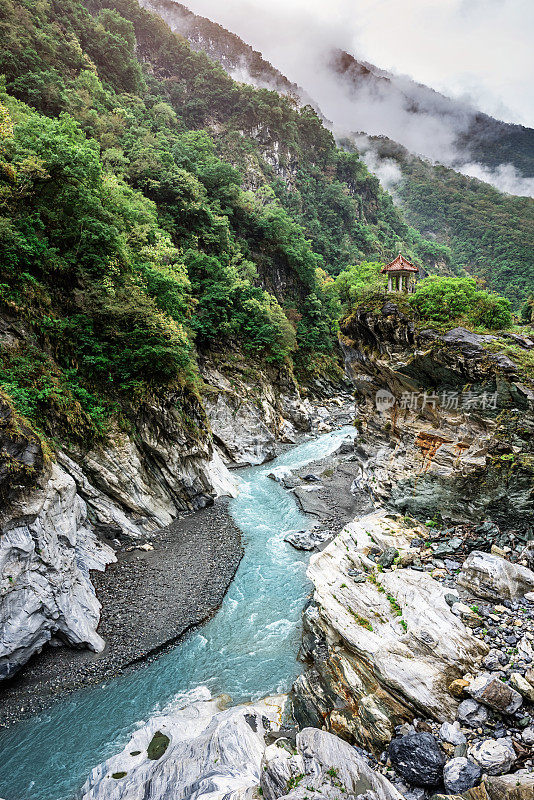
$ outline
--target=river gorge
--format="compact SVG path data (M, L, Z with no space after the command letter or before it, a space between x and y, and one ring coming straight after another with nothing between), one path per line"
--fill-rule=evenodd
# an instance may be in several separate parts
M1 735L0 795L6 800L126 800L257 798L298 800L364 796L368 800L441 800L443 792L468 800L531 800L533 788L534 700L534 581L532 448L533 396L523 369L494 347L494 340L459 328L446 332L418 331L388 303L380 314L358 313L348 319L341 334L346 372L355 394L321 386L322 396L304 400L263 387L268 403L240 400L248 391L245 383L230 388L213 372L210 381L221 386L208 405L214 439L234 468L251 458L256 465L230 471L214 457L215 474L234 497L197 510L182 520L194 534L184 566L152 531L121 551L105 573L115 595L124 587L112 583L159 550L170 562L144 574L143 594L126 593L134 615L121 612L116 638L100 623L108 645L101 654L49 646L19 672L27 718L12 723ZM130 628L156 629L162 620L172 628L159 655L149 648L80 689L61 665L100 665ZM216 602L203 599L188 634L177 641L173 615L197 602L195 576L204 588L221 572ZM461 397L468 385L470 396L491 396L495 402L479 408L439 405L440 393ZM30 675L39 673L57 700L35 714ZM225 570L225 551L202 550L208 528L214 541L234 538L233 565ZM424 394L433 403L412 409L403 399ZM165 529L178 541L185 531L179 522ZM377 396L390 398L385 409L377 405ZM142 574L133 569L133 587ZM87 484L78 483L90 502Z
M268 476L274 470L297 469L329 455L349 436L354 436L354 427L347 426L308 440L284 453L270 463L239 471L239 494L230 504L230 513L243 534L244 555L235 577L219 611L209 622L173 649L152 662L95 688L83 690L58 703L40 716L17 724L0 736L0 746L4 755L0 767L0 793L7 800L68 800L82 784L92 766L120 749L138 724L157 712L171 709L185 693L200 686L207 686L213 695L224 693L230 695L233 702L256 700L269 694L287 691L300 671L296 658L300 642L300 624L303 606L311 588L305 574L308 555L296 550L283 540L288 531L306 528L310 523L300 510L292 494Z

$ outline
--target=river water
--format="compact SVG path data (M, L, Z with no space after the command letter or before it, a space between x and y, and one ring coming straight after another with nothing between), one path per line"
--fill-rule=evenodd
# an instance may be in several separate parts
M297 551L282 540L288 530L305 528L308 522L299 509L293 495L267 476L274 470L295 469L331 454L354 428L347 426L295 447L268 464L240 471L240 494L229 504L232 517L243 533L244 556L220 610L212 619L177 646L148 665L141 666L98 687L86 689L68 696L45 713L13 726L0 735L0 798L6 800L71 800L93 766L122 749L135 727L154 713L171 706L177 696L200 685L206 685L213 694L227 693L236 703L288 690L301 669L296 659L300 637L301 611L311 588L305 574L308 554Z

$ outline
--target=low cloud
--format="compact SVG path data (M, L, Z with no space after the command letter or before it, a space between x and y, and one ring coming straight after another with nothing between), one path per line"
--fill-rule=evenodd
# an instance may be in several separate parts
M384 188L386 188L392 194L395 200L395 188L400 182L402 178L402 173L398 164L394 159L388 158L380 158L375 150L369 149L361 155L369 171L377 177Z
M513 122L534 122L534 97L530 85L532 52L528 22L534 19L534 4L529 0L330 0L329 4L319 0L225 0L185 0L192 11L209 17L237 34L258 50L278 69L314 99L338 137L358 131L391 138L413 152L490 183L502 191L533 195L532 179L523 177L511 164L503 163L494 170L474 162L473 155L458 146L458 136L469 142L469 127L477 113L471 99L476 96L477 107ZM341 74L335 67L341 50L392 71L386 74L377 68L371 80L353 80L349 72ZM374 171L381 170L385 181L393 181L392 164L382 167L376 162ZM454 102L424 85L414 83L414 78L455 96ZM235 76L247 82L245 67Z
M492 170L484 165L477 163L468 163L462 165L461 172L466 175L491 184L501 191L510 194L521 196L534 197L534 178L525 178L511 163L501 164L496 168Z
M316 77L308 72L309 65L322 53L334 48L340 48L398 74L406 74L450 96L474 103L483 111L506 121L534 126L534 96L531 90L531 77L533 69L532 33L534 26L534 4L529 0L328 0L236 0L185 0L190 9L225 25L262 52L292 80L296 80L311 93L308 83Z

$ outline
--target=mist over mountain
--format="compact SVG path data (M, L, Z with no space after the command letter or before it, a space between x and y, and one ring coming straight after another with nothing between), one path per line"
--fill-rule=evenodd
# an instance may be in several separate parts
M300 28L292 16L284 39L269 29L269 53L274 66L236 35L205 18L194 15L181 4L168 0L149 0L145 5L159 13L173 29L181 33L194 45L202 48L236 78L256 85L269 86L320 108L337 137L360 131L372 136L385 136L398 142L412 152L492 184L501 191L526 196L534 195L534 131L524 126L500 121L480 112L467 101L452 99L407 77L383 70L348 53L350 41L339 26L320 28L312 16L301 20ZM204 1L199 6L210 9L210 17L219 18L221 9ZM259 20L247 19L246 27L258 34ZM237 18L237 4L233 4L230 16Z
M533 270L531 243L534 226L534 208L530 195L534 194L534 132L529 128L500 121L475 110L470 104L451 99L406 77L391 74L330 45L304 51L300 38L294 45L301 59L297 72L305 87L290 78L233 32L171 0L141 0L144 6L161 16L174 31L185 37L196 51L203 51L236 80L279 92L297 106L312 105L343 148L358 155L402 209L405 218L432 240L451 249L454 268L465 268L519 303ZM311 35L305 24L302 41Z
M338 87L347 103L340 102L335 122L341 127L354 130L354 122L358 121L359 129L370 135L384 135L398 142L411 151L490 183L502 191L522 195L532 195L534 191L534 130L518 125L502 122L477 111L467 104L449 98L408 78L394 75L369 64L360 62L344 51L335 51L327 65L328 71L339 79ZM335 109L329 103L326 113L330 113Z

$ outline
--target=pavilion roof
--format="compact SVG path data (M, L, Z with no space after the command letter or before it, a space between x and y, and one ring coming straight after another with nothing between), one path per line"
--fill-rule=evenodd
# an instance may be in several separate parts
M395 272L398 271L412 272L416 273L420 270L412 264L399 253L399 254L393 261L386 265L381 269L381 273Z

